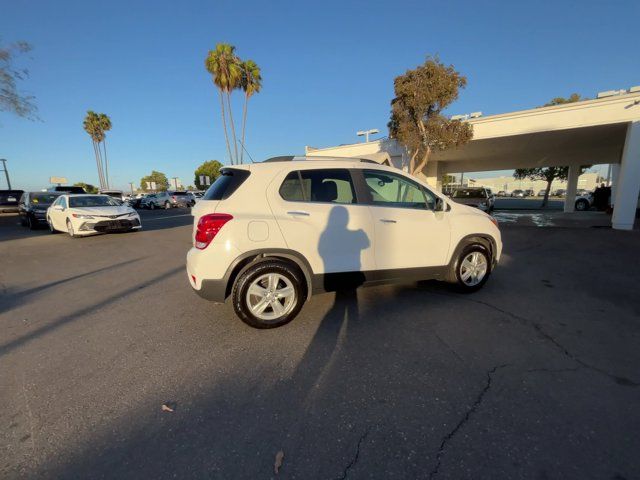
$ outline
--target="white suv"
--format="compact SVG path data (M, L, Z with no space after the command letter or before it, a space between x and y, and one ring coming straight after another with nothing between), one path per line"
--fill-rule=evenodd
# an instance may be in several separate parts
M355 288L362 285L434 279L450 282L463 291L473 291L482 287L500 258L502 247L500 232L494 219L477 209L455 203L418 180L396 169L365 160L318 157L279 157L260 163L227 167L194 208L194 243L187 256L187 270L190 283L199 295L210 300L222 302L231 295L236 314L246 323L259 329L282 326L294 318L310 295L321 292Z

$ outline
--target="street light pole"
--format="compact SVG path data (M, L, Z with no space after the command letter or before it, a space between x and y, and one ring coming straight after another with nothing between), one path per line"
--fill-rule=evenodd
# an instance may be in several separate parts
M0 160L3 164L3 168L5 175L9 191L10 190L12 189L9 177L8 171L6 165L6 159L0 159Z
M172 177L173 183L174 185L174 189L177 190L178 190L178 177Z
M131 193L133 196L134 192L134 184L133 182L129 182L129 184L131 189Z
M371 134L375 134L379 133L379 130L377 129L372 129L364 131L359 131L357 132L357 136L365 136L365 142L369 142L369 135Z

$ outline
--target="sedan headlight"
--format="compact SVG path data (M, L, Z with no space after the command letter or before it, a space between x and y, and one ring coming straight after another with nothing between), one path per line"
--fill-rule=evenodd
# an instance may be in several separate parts
M90 215L82 214L77 214L75 213L71 215L75 218L84 219L93 219L94 217Z

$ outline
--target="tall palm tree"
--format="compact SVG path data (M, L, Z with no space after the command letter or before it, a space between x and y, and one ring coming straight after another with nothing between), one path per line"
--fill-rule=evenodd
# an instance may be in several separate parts
M102 160L99 148L99 144L102 140L104 135L101 130L99 118L99 115L93 111L89 110L83 122L83 128L89 135L91 137L95 155L99 182L102 189L105 188L105 180L102 165Z
M216 45L215 49L209 51L205 61L205 66L207 70L212 76L213 81L219 91L224 132L228 151L231 163L235 163L237 159L237 147L235 135L235 128L231 109L230 96L232 91L239 87L242 76L242 72L239 59L235 54L235 47L229 44L221 43ZM234 141L235 158L232 154L226 122L224 98L226 94L229 115Z
M106 142L106 132L112 129L112 124L109 116L103 113L100 113L97 120L102 134L102 142L104 153L104 158L105 178L106 188L109 189L110 188L109 173L109 167L107 155Z
M245 139L245 132L247 112L247 105L250 97L255 93L259 93L262 85L262 81L260 69L256 63L251 59L241 63L242 76L241 83L241 87L245 94L245 99L243 109L242 131L241 138L242 148L240 156L240 163L243 163L243 158Z

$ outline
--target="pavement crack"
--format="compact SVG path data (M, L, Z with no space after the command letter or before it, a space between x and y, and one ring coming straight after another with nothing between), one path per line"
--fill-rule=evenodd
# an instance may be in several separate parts
M370 429L369 427L360 437L358 441L355 453L353 457L343 470L341 476L336 479L339 480L345 480L347 477L350 470L357 462L359 458L360 453L361 445L366 438L369 433Z
M493 376L498 370L507 366L506 363L502 365L496 366L487 372L487 380L485 385L478 395L473 403L453 429L446 435L443 438L436 456L436 463L429 475L429 479L433 479L438 475L444 453L449 443L464 426L469 420L471 416L480 406L491 387Z
M524 325L533 328L538 334L542 338L551 344L564 355L582 367L608 377L619 385L637 387L640 383L625 377L614 374L589 363L576 356L550 334L545 331L541 324L533 320L526 318L487 302L481 300L468 298L440 292L431 292L435 294L457 298L466 301L478 304L485 306L510 317Z

